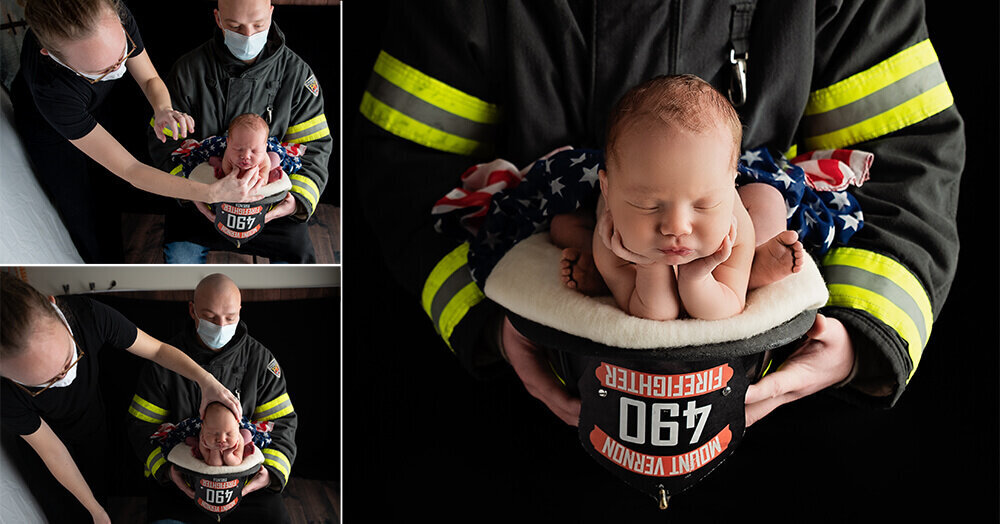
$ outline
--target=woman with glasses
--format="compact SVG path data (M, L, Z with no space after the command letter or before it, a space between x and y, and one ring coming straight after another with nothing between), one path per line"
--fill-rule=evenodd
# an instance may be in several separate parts
M60 214L82 258L87 262L121 262L121 223L109 193L121 191L100 171L90 177L88 158L135 187L154 194L207 203L253 201L259 199L259 190L266 182L266 176L226 177L209 185L174 176L139 162L94 118L109 109L101 106L115 104L109 97L116 80L128 72L137 83L152 109L154 128L160 141L184 139L196 129L192 116L173 110L168 90L153 67L131 13L117 0L26 0L24 13L30 29L23 41L19 71L12 87L16 123L36 173Z
M219 400L240 418L242 414L239 402L221 383L178 349L159 341L140 330L117 311L99 302L81 296L47 297L9 273L0 273L0 377L0 426L6 433L18 435L33 449L51 475L37 467L25 476L51 522L83 522L90 517L95 522L109 522L103 500L109 468L106 462L111 455L98 379L99 354L104 347L124 349L136 355L153 361L199 384L202 395L200 412L203 416L208 403ZM132 377L112 377L111 380L128 380Z

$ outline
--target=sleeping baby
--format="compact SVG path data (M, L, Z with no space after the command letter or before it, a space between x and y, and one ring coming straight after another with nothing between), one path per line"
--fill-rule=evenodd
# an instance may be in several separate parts
M263 118L256 114L248 113L239 115L232 120L228 129L227 146L221 158L215 156L209 157L208 161L215 171L215 177L219 179L223 178L235 168L239 168L238 178L242 178L252 167L259 166L259 173L268 173L267 184L282 178L281 157L276 153L268 150L268 140L269 128Z
M201 430L198 437L187 437L186 443L190 445L195 456L211 466L234 466L242 464L244 457L253 453L252 435L249 430L242 428L231 411L218 402L207 405L205 417L201 425Z

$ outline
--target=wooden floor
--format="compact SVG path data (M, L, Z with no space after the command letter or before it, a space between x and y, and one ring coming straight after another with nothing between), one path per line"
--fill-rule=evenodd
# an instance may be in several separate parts
M293 476L282 494L286 508L293 524L334 524L340 522L340 506L339 495L336 483L332 481L323 481L297 478ZM111 497L107 508L111 522L146 522L145 498L141 497Z
M122 216L125 259L125 264L163 264L164 215L154 214L129 213ZM340 210L329 204L320 204L309 223L309 232L314 248L318 264L340 264ZM208 264L234 264L269 263L267 258L235 253L211 251L208 257Z

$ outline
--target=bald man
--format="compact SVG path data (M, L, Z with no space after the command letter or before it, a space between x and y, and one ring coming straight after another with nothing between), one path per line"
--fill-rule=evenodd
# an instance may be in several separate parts
M268 349L250 336L246 325L240 321L241 295L238 286L224 274L212 274L201 280L196 287L188 308L192 323L169 342L182 350L238 396L245 416L251 423L272 422L271 444L262 450L265 460L263 467L243 488L243 497L234 511L226 516L234 522L282 523L290 521L280 494L287 482L296 453L294 438L297 425L297 415L286 391L285 377L277 361ZM147 512L150 521L173 519L185 522L215 522L193 501L194 491L184 481L178 471L164 459L170 451L149 438L164 423L176 423L198 414L199 398L190 381L155 364L144 366L129 412L129 437L149 478Z

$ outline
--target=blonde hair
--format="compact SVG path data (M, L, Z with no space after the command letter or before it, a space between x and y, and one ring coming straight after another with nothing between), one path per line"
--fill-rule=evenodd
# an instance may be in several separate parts
M6 272L0 272L0 326L0 359L17 356L24 351L32 335L35 323L38 319L47 318L58 320L58 316L48 299L34 288L20 279Z
M742 139L742 127L738 114L728 100L712 86L694 74L658 76L630 89L619 101L609 118L606 146L606 153L608 164L617 156L616 146L624 131L643 119L657 120L667 125L675 125L699 134L710 131L721 124L728 128L732 135L734 147L733 164L735 168Z
M78 40L90 36L108 10L121 20L124 11L119 0L25 0L24 5L25 18L29 26L43 48L58 55L58 43Z

